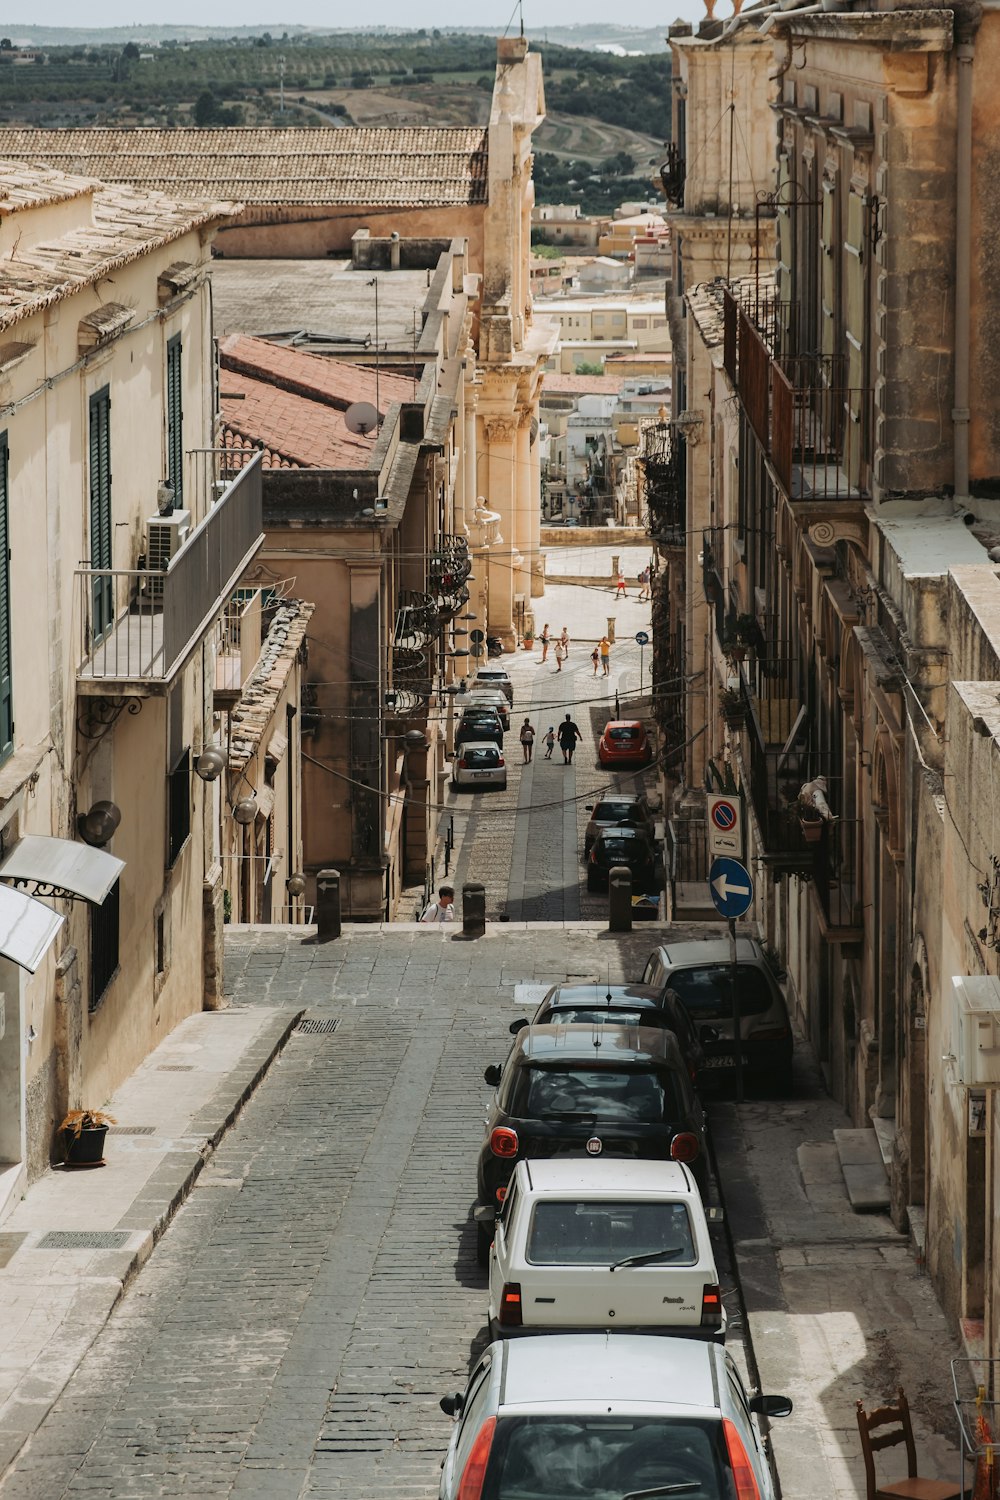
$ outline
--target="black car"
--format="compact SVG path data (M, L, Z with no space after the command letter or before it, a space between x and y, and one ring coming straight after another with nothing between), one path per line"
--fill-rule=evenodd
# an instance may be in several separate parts
M509 1179L518 1160L570 1155L683 1161L688 1164L704 1198L709 1194L708 1161L704 1116L675 1036L665 1030L640 1027L577 1025L530 1026L520 1031L504 1065L487 1068L484 1077L496 1090L486 1121L486 1133L479 1159L477 1189L477 1252L480 1264L487 1264L495 1213L505 1197Z
M702 1038L706 1055L700 1078L702 1084L710 1077L731 1081L735 1067L733 1012L733 966L729 939L672 941L653 950L643 972L642 982L662 994L671 989L688 1011ZM742 1063L746 1084L786 1095L793 1092L793 1036L785 1001L775 972L759 942L746 936L737 938L735 975L739 1007Z
M475 742L492 741L502 748L504 733L499 714L493 709L467 710L462 716L457 728L455 740L456 748L467 742Z
M613 792L604 796L596 803L586 808L592 814L584 833L584 854L588 856L598 833L607 827L628 826L644 832L652 843L655 837L655 821L653 812L644 796Z
M624 864L631 870L634 890L641 892L654 892L660 888L659 869L654 846L644 832L637 828L613 826L605 829L597 834L589 854L587 864L587 888L591 891L607 888L610 868Z
M543 998L530 1022L523 1018L510 1023L510 1033L516 1035L527 1025L604 1024L662 1029L674 1033L692 1080L697 1084L697 1075L704 1058L704 1050L695 1026L686 1010L671 990L662 995L655 989L639 985L597 985L564 984L553 986Z

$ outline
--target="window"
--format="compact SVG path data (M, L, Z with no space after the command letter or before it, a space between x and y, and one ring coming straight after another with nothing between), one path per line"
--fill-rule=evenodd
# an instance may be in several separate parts
M172 867L189 835L191 823L190 804L190 747L186 747L171 767L168 778L168 841L167 866Z
M96 1011L119 966L119 902L120 882L116 882L102 904L90 906L90 989L88 1007L90 1012Z
M648 327L647 317L636 317L633 321L633 327L637 330L644 330Z
M113 580L109 571L112 566L111 469L110 458L110 388L106 386L90 397L89 409L90 568L94 571L91 581L91 643L99 641L107 635L113 623Z
M182 394L182 350L181 339L178 335L168 341L167 352L166 418L167 422L167 478L174 491L174 503L177 508L182 508L183 492Z
M6 433L0 435L0 761L8 756L13 748L12 665L9 555L8 450Z
M692 1265L698 1260L688 1212L684 1203L665 1201L574 1201L542 1200L535 1205L527 1239L526 1258L530 1264L579 1265L607 1264L631 1256L651 1255L660 1256L663 1264Z

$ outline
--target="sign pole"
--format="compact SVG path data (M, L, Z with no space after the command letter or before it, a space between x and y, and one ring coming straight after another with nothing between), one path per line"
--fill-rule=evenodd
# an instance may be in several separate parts
M743 1102L744 1097L742 1051L740 1003L739 997L736 922L736 918L730 918L728 922L731 946L731 980L736 1079L736 1100L738 1104Z

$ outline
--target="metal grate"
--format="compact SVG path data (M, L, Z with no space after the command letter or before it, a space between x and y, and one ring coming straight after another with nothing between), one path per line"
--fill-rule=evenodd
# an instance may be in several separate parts
M179 1072L184 1071L194 1071L194 1065L159 1065L155 1071Z
M110 1249L123 1248L129 1239L129 1233L122 1231L53 1231L45 1235L36 1248L43 1250Z
M299 1022L295 1029L296 1033L307 1034L329 1034L334 1032L340 1024L339 1018L329 1019L317 1019L305 1018Z
M130 1136L149 1136L154 1134L156 1127L152 1126L145 1126L115 1125L109 1127L108 1134L121 1136L125 1135Z

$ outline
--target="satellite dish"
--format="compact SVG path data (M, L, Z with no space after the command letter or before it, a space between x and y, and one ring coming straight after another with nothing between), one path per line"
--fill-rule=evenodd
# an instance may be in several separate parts
M367 435L378 427L379 416L375 406L367 402L356 402L349 405L344 414L345 425L350 432L363 435Z

